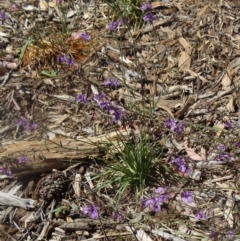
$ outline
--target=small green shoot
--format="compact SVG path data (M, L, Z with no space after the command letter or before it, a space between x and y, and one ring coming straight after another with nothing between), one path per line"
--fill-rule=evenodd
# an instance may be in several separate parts
M45 71L44 70L40 72L40 75L44 75L51 78L52 77L56 77L58 73L58 71L56 71L52 70L51 72Z

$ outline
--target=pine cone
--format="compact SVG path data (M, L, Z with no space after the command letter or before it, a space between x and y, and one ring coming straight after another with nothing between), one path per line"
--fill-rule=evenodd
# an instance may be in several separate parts
M67 186L67 180L63 173L60 171L55 171L41 178L37 184L36 189L34 193L35 198L41 197L40 198L48 201L54 198L58 198L62 197L64 193Z

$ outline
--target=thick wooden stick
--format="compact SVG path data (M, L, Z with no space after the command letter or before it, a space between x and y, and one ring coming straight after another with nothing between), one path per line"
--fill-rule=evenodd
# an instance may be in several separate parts
M7 160L8 166L12 171L14 175L19 177L23 175L44 172L50 171L55 168L56 169L62 169L66 168L73 162L84 162L89 161L90 158L99 156L103 154L103 150L104 144L108 143L115 144L121 140L126 140L129 136L129 131L121 131L117 132L114 132L96 137L82 138L77 140L68 138L56 138L52 140L31 141L27 141L11 142L2 146L0 150L0 163ZM17 158L25 155L31 160L18 165Z

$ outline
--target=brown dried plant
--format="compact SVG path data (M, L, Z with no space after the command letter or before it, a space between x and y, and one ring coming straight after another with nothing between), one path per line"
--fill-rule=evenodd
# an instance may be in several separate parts
M80 64L84 62L91 55L95 48L97 48L100 42L95 40L89 41L84 40L80 38L76 39L71 36L64 37L60 34L55 34L57 35L47 37L40 40L36 40L28 46L24 55L22 62L23 67L29 66L32 68L43 68L55 66L59 62L58 58L66 54L74 58L75 62Z

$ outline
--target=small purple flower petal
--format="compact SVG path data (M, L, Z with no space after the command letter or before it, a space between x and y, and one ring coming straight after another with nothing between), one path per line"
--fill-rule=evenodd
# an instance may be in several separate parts
M145 11L149 11L153 10L152 5L149 3L143 3L141 7L140 6L140 10Z
M67 55L62 55L64 56L59 57L59 62L65 64L70 65L68 66L73 66L75 63L74 59Z
M229 231L228 234L229 239L233 239L235 235L236 234L232 231Z
M107 100L107 95L103 92L100 93L102 94L98 94L94 95L93 99L98 102L102 102Z
M87 95L85 94L81 94L76 97L76 101L80 103L87 103Z
M192 168L190 167L188 167L186 171L187 175L192 176L193 172Z
M112 106L112 107L109 112L112 114L113 118L113 120L115 123L119 121L125 116L125 113L124 108L123 110L120 106L115 103L115 106Z
M19 164L26 163L24 162L30 161L30 158L28 156L24 155L25 156L21 156L17 158Z
M223 152L226 151L226 145L224 144L220 144L218 147L219 150Z
M155 202L153 206L153 210L156 212L162 211L161 210L161 203Z
M209 236L211 237L209 238L216 238L218 236L218 232L215 231L217 230L211 229L210 232Z
M168 189L168 187L164 188L160 187L156 189L155 192L161 194L165 193Z
M175 126L174 131L180 134L181 133L182 133L186 125L184 122L180 122L182 123L178 123L176 127Z
M7 168L7 169L2 168L1 170L0 168L0 174L3 175L4 175L4 174L8 176L12 175L12 173L11 169Z
M164 122L164 126L168 127L172 130L174 130L174 129L176 126L177 121L173 119L169 118Z
M184 202L189 203L189 204L193 202L193 197L194 193L195 192L186 190L182 192L181 197L182 198Z
M118 26L121 26L119 25L123 24L123 20L121 19L119 20L114 22L110 22L109 27L108 25L109 30L114 31L116 31Z
M155 201L155 198L151 198L149 199L144 202L144 206L147 207L153 205L154 205Z
M233 129L235 125L231 122L228 122L224 124L225 129Z
M9 18L4 12L0 12L0 20L4 20Z
M156 18L152 12L147 13L144 17L143 16L144 21L149 22L151 22L156 19Z
M201 210L202 211L199 211L195 217L196 222L197 221L201 219L207 220L207 217L205 213Z
M82 211L84 214L88 214L91 218L96 219L100 218L99 217L99 212L98 214L99 207L97 207L91 204L91 205L83 207L82 210Z
M110 79L106 81L105 80L104 84L106 87L115 88L119 87L121 85L119 81L117 80L110 80Z
M92 40L91 39L91 36L87 33L85 33L87 32L83 33L78 37L84 39L88 41Z
M124 220L124 216L121 211L119 211L114 214L114 218L118 219L117 220L117 222L122 222Z
M158 212L161 210L161 204L163 203L159 202L160 201L156 198L151 198L149 199L144 202L144 206L147 207L152 207L153 211Z
M179 171L184 173L187 169L186 163L184 159L182 158L184 157L179 156L181 157L177 157L177 158L172 160L171 163L176 164L174 165L178 165L177 166L179 170Z
M17 122L17 126L21 126L23 127L25 131L27 131L38 128L38 126L35 122L31 121L28 119L24 117L21 117Z
M218 156L217 156L216 160L219 161L235 161L235 159L234 155L233 155L229 153L222 153Z

